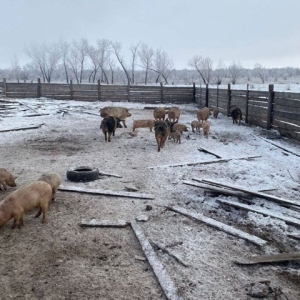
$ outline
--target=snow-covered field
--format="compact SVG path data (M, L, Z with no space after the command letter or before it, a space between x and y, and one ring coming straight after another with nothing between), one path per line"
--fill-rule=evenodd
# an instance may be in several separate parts
M37 179L42 172L53 171L60 173L66 186L75 184L67 181L65 176L67 168L84 165L98 167L100 171L117 174L123 178L105 177L89 183L76 183L77 186L122 191L128 186L135 186L139 192L154 194L155 200L138 200L62 192L58 192L58 200L51 206L48 216L49 222L44 226L27 214L25 218L25 226L20 230L10 230L9 224L0 229L0 265L4 275L0 279L0 294L8 295L7 299L25 296L29 299L163 299L162 292L147 262L136 258L144 256L141 248L129 229L81 229L77 224L83 219L129 220L145 214L147 221L140 223L148 239L162 243L171 251L188 263L189 267L184 267L171 257L157 250L156 253L175 284L182 299L249 299L246 288L249 284L262 280L270 280L272 289L280 288L289 299L300 299L298 264L292 263L243 267L234 264L233 259L242 259L247 256L300 251L299 242L287 236L300 233L299 226L290 225L280 219L220 204L219 200L241 203L239 198L218 193L209 193L204 189L184 184L194 178L213 180L232 185L267 193L288 200L299 202L300 180L300 146L297 142L283 138L275 131L266 131L256 127L233 125L231 119L219 114L217 119L210 117L211 131L207 140L201 133L184 132L181 145L169 140L162 151L158 153L154 133L146 129L139 129L136 137L131 134L133 120L153 118L153 109L144 109L149 104L98 102L62 101L42 98L38 99L18 99L14 109L1 111L0 128L4 130L42 124L38 129L4 132L0 134L1 166L18 176L17 185L21 186ZM206 225L165 209L166 205L177 205L195 213L199 213L266 240L267 246L259 247ZM98 113L99 109L108 105L123 106L131 109L132 117L127 119L128 128L117 129L111 143L105 143L103 135L99 128L101 119ZM246 203L258 208L263 208L280 216L292 217L300 221L300 213L297 207L284 207L273 201L251 196ZM182 113L179 121L189 126L196 117L197 107L192 105L180 105ZM199 146L229 161L219 162L214 155L199 151ZM11 188L6 192L2 192L1 199L15 188ZM146 212L145 205L151 205L153 209ZM38 113L44 116L27 116Z

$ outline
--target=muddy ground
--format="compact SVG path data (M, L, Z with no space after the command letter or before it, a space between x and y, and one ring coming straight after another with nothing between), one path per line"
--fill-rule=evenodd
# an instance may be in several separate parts
M19 109L2 115L0 124L3 129L45 123L38 129L0 133L1 166L18 176L17 183L19 187L35 180L45 171L55 171L62 175L64 186L72 185L94 189L105 189L115 191L127 191L127 187L136 187L139 193L154 194L154 200L128 198L58 191L56 201L51 204L48 214L48 224L42 224L40 219L33 218L35 211L26 214L23 228L11 230L12 220L0 230L0 299L104 299L131 299L167 299L154 274L131 227L121 228L84 228L79 226L82 219L119 220L132 220L142 215L147 217L147 221L139 222L149 240L161 243L187 263L187 268L167 254L155 249L157 256L176 285L179 297L188 300L211 299L253 299L249 294L251 283L266 280L270 281L270 288L267 299L300 299L299 278L299 264L295 262L241 266L234 264L233 260L252 255L299 251L299 240L288 238L287 234L299 230L281 221L240 210L219 205L216 199L238 199L234 197L207 194L204 190L183 184L183 180L190 180L194 177L202 177L242 184L252 188L277 186L274 195L291 199L299 199L299 157L282 151L250 134L267 137L268 133L255 127L233 125L230 119L221 115L216 119L211 118L211 134L207 140L200 134L184 132L181 145L169 140L164 149L158 154L154 134L147 129L139 129L137 136L130 135L133 119L152 118L152 109L143 109L143 105L132 105L132 117L127 119L128 128L118 129L111 143L105 143L103 134L99 131L100 117L96 115L101 105L94 103L37 100L29 103L36 111L51 114L40 117L22 117ZM269 241L268 246L262 248L179 214L166 210L165 205L177 205L205 215ZM98 180L86 183L71 183L66 178L66 172L71 166L95 166L101 171L122 176L122 178L103 176ZM217 158L196 149L201 145L227 157L261 155L261 158L249 160L234 160L224 163L190 165L186 163L213 160ZM195 118L197 107L184 105L182 109L181 122L189 125ZM300 152L300 145L285 139L284 144ZM17 188L9 188L6 192L2 191L0 200ZM279 162L290 167L290 173L278 166ZM278 161L271 159L270 152L277 152ZM295 209L292 214L300 219L300 214ZM146 205L152 205L152 210L146 210ZM182 164L179 168L170 164ZM268 206L264 201L261 206ZM33 111L27 110L24 115Z

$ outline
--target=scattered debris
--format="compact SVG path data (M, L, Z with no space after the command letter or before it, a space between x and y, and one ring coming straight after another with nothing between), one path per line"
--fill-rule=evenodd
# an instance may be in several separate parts
M146 205L146 206L145 210L148 211L152 210L153 209L152 205Z
M139 191L139 189L133 186L125 186L125 189L129 191L134 192Z
M281 262L285 261L289 261L300 260L300 252L295 252L297 253L285 253L257 256L247 257L241 260L234 260L234 263L241 265L250 265L262 263Z
M92 219L88 221L88 220L83 219L80 224L81 227L105 227L122 228L127 226L131 223L130 222L123 220L112 221L110 220L104 220Z
M136 236L139 241L146 256L155 274L162 289L168 300L178 300L180 299L177 293L176 287L174 283L166 271L166 270L158 259L149 241L145 236L143 231L139 224L133 220L131 223L132 228Z
M247 295L257 298L264 298L269 296L273 291L271 287L270 286L270 281L268 280L263 280L265 281L260 281L253 283L252 283L248 286L250 287L245 289L249 291L247 291Z
M45 124L43 122L42 124L29 126L27 127L12 128L10 129L0 130L0 134L2 132L19 131L22 130L37 129L41 127L41 126Z
M117 191L106 190L96 189L88 189L83 187L69 186L62 186L62 184L59 188L60 191L76 192L83 193L101 195L112 196L123 197L127 197L145 199L154 199L154 195L148 194L143 194L127 192Z
M166 206L167 209L181 214L186 216L197 220L203 222L208 225L215 228L223 231L234 236L244 239L254 244L259 246L263 246L267 244L267 241L264 240L240 230L225 224L213 219L207 217L199 213L194 213L189 211L184 208L175 206L173 207Z
M222 158L222 157L206 149L202 147L199 147L198 150L209 154L213 155L218 158Z
M186 263L180 258L168 250L163 244L156 242L151 241L150 243L154 246L154 248L160 249L161 250L166 253L170 256L174 258L175 260L181 264L186 267L190 266Z
M113 177L122 178L122 176L117 175L104 172L100 171L99 170L99 175L102 176L109 176Z
M145 215L140 215L136 217L136 220L139 222L147 222L149 219L149 217Z

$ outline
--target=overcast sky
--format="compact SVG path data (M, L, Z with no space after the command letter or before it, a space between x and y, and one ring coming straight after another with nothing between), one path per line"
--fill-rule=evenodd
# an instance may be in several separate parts
M117 42L121 42L123 46L122 54L126 57L129 46L142 41L155 49L160 48L168 53L173 59L175 68L179 69L188 68L188 61L195 55L212 58L215 68L221 59L227 66L234 61L241 63L243 67L253 68L255 62L267 67L300 67L300 0L159 0L0 0L1 17L0 68L10 68L14 54L18 56L21 65L31 61L24 54L25 45L39 45L43 43L51 44L62 39L67 41L78 40L85 37L89 43L96 46L96 40L104 38Z

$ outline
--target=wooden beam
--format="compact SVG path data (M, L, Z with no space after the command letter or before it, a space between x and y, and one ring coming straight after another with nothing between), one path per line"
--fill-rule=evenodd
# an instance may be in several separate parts
M80 224L81 227L107 227L118 228L122 228L127 226L130 225L130 222L123 220L118 220L114 221L108 220L103 220L93 219L89 220L83 219Z
M287 152L297 156L300 157L300 155L297 153L291 150L284 148L284 147L277 144L266 139L253 134L250 134L253 136L261 139L281 149Z
M160 168L172 167L185 166L191 166L201 164L205 164L220 163L227 162L233 160L245 160L257 158L262 157L259 155L257 156L239 157L223 159L212 160L208 161L190 162L180 163L178 164L162 165L150 167L148 167L149 169Z
M218 158L221 159L219 158L223 158L222 157L206 149L202 147L199 147L198 150L209 154L213 155Z
M146 237L140 225L134 220L131 221L131 226L146 256L163 291L168 300L178 300L180 299L177 293L177 289L174 283L166 271L166 270L158 259L150 243Z
M113 191L109 190L95 189L89 189L84 187L70 186L63 186L61 185L58 189L61 191L75 192L82 193L111 196L124 197L136 198L141 199L155 199L154 195L148 194L144 194L132 192Z
M250 265L262 263L279 262L295 260L300 260L300 252L295 252L297 253L283 253L270 255L266 255L249 257L245 258L241 260L237 260L233 261L237 264L244 265Z
M224 187L229 188L247 193L260 197L280 203L284 204L288 204L298 206L300 206L300 202L298 201L288 200L278 197L264 193L253 190L247 189L240 187L223 183L212 180L204 179L198 180L200 179L194 178L193 179L193 180L202 182L207 183L217 184Z
M43 125L45 124L43 122L42 124L30 126L26 127L14 128L4 130L0 130L0 134L2 132L17 131L24 130L35 129L39 128Z
M264 240L240 230L225 224L213 219L207 217L199 213L194 213L189 211L184 208L176 206L172 207L166 206L166 208L173 211L192 218L202 222L212 227L223 231L231 235L239 237L252 243L259 246L263 246L267 244L267 241Z
M175 260L181 264L186 267L190 266L189 265L183 261L182 260L181 258L180 258L176 255L167 249L163 244L156 242L151 241L150 243L155 247L161 250L166 253L170 256L174 258Z
M265 209L259 206L252 205L248 205L231 201L218 199L216 201L220 202L220 203L229 205L237 208L241 208L246 210L262 214L262 215L269 216L279 219L287 223L287 224L291 224L299 227L300 225L300 220L292 217L287 217L283 215L279 214L267 209Z

